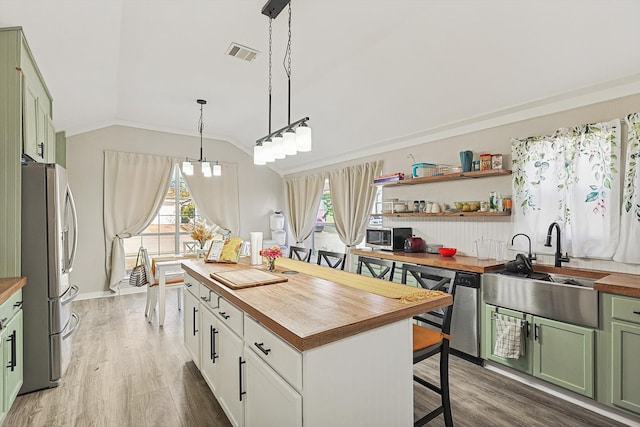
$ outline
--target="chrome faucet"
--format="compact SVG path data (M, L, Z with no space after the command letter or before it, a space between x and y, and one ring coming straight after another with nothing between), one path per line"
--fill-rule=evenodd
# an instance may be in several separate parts
M561 253L561 249L560 226L556 222L552 222L548 229L545 245L543 245L547 247L551 247L551 241L552 233L555 226L556 230L556 245L555 260L554 267L561 267L561 262L569 262L570 260L567 253L563 257Z
M536 254L532 254L532 245L530 237L527 234L523 233L517 233L519 234L515 234L512 238L511 245L513 245L516 236L523 236L527 238L528 242L528 258L530 261L537 260L537 258Z

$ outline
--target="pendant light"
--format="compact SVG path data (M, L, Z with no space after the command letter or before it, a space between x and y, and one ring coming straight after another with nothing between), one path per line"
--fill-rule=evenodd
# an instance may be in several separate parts
M290 0L269 0L262 9L262 13L269 17L269 83L268 87L269 111L269 134L257 140L254 149L254 165L261 165L302 152L310 152L312 147L311 130L307 125L308 116L291 124L291 21L292 13ZM288 24L288 41L285 56L285 70L288 81L288 125L274 132L271 131L272 71L272 22L287 4L289 13Z
M200 136L200 155L199 159L191 159L187 158L182 164L182 172L186 175L190 176L194 174L194 163L200 163L202 175L206 177L217 176L221 176L221 167L218 161L213 166L213 171L211 163L206 160L203 156L203 131L204 127L203 120L203 107L208 101L198 98L197 102L200 106L200 118L198 124L198 129Z

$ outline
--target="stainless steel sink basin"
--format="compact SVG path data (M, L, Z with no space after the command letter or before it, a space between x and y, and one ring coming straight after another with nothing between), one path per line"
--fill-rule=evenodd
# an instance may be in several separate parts
M552 273L548 274L535 274L531 277L520 277L502 274L487 273L483 275L482 280L483 298L486 303L527 313L551 319L591 327L598 327L598 292L593 289L595 279L576 276L570 276Z

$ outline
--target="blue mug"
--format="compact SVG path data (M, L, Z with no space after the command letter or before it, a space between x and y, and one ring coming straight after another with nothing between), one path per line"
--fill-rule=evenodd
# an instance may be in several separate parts
M465 150L467 151L462 151L459 153L462 170L464 172L469 172L472 170L473 152L469 150Z

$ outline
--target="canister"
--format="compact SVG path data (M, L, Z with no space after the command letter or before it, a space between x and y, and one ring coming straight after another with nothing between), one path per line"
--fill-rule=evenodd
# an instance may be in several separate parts
M480 169L480 161L478 160L476 160L472 162L472 170L475 171L479 171Z
M491 157L491 168L494 169L502 169L503 163L503 158L502 154L492 154Z
M480 171L489 170L492 168L492 155L487 153L480 155Z

